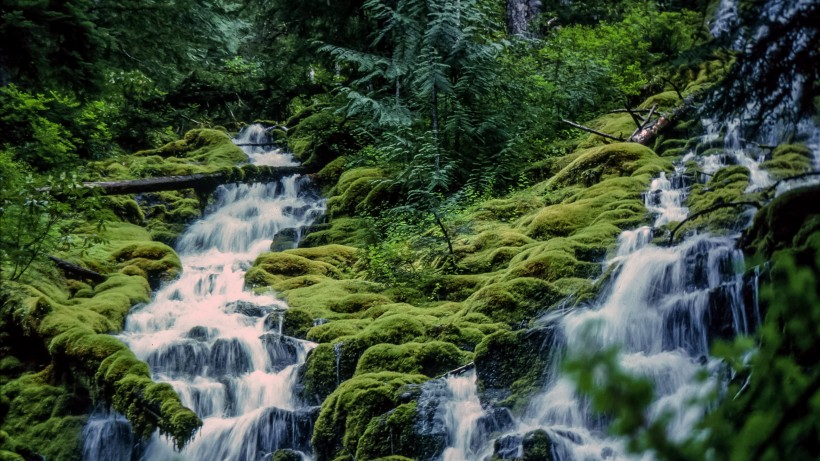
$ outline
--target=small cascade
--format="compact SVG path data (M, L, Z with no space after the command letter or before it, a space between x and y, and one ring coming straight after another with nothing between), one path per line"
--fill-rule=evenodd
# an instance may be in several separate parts
M550 360L549 380L518 422L516 429L496 440L496 454L503 459L522 457L524 436L540 430L550 439L552 458L558 460L596 460L629 458L621 441L607 436L609 420L592 411L590 399L577 393L574 381L562 373L562 359L616 348L620 351L616 361L629 374L649 379L654 385L654 399L648 410L650 420L668 416L668 435L675 440L688 437L704 409L687 404L714 391L721 384L715 377L703 382L695 379L705 371L710 376L716 376L720 363L708 357L710 342L717 338L729 339L738 334L750 332L759 321L755 306L747 307L744 302L743 255L735 246L735 237L696 235L671 248L651 244L653 228L680 221L689 216L684 201L692 181L684 172L683 164L695 157L691 154L678 162L673 175L659 174L644 197L645 207L655 216L653 225L622 232L614 255L605 264L615 270L596 303L588 307L548 315L542 320L556 327L556 344L550 349L557 360ZM700 159L700 169L704 171L723 164L723 160L707 156ZM745 153L739 150L730 154L739 160ZM718 141L709 132L703 141ZM754 186L760 189L765 183L765 178Z
M117 446L107 434L120 434L128 424L120 415L93 416L85 429L84 459L89 461L119 459L172 460L256 460L278 449L288 449L310 453L310 437L318 408L305 406L295 397L296 371L314 344L282 335L282 315L288 306L271 294L258 294L244 290L244 276L256 256L270 249L274 236L286 229L293 229L299 233L324 211L324 201L311 193L306 178L292 176L275 183L221 186L216 193L216 201L204 218L193 224L178 240L177 249L183 265L182 276L158 290L151 303L130 313L120 338L140 358L148 363L156 380L171 384L183 402L203 419L203 428L181 453L175 452L169 441L155 435L139 453ZM282 166L295 164L289 154L255 146L268 140L264 128L256 124L244 130L234 142L254 145L243 148L252 162L259 165ZM135 442L123 436L114 438L132 446Z
M448 447L443 451L442 461L458 461L476 459L481 459L490 453L480 453L483 443L478 437L480 433L479 422L486 415L478 398L475 369L460 375L451 375L445 378L447 393L442 403L444 424L447 428Z

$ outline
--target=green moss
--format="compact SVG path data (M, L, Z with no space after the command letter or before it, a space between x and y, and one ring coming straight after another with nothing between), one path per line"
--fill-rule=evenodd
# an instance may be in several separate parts
M690 212L690 216L718 204L750 200L756 198L747 196L745 192L750 182L750 174L748 168L738 165L734 165L719 169L706 185L698 184L693 185L687 201ZM747 220L742 212L742 208L727 207L706 214L689 221L684 225L676 236L679 237L689 232L700 229L704 229L719 233L738 229L746 224Z
M317 247L292 249L284 251L283 253L290 254L306 258L314 261L318 261L333 265L341 272L349 272L358 260L358 249L354 247L334 244Z
M361 439L373 418L384 414L397 407L405 386L409 384L418 384L428 379L421 375L412 375L387 372L357 376L345 382L326 399L322 406L321 412L315 425L312 444L317 461L332 460L338 452L356 453Z
M10 404L1 425L9 440L2 448L10 448L19 453L43 456L48 459L65 460L81 460L80 445L80 436L85 420L85 401L73 395L64 387L51 384L48 370L34 374L25 374L0 388L0 396Z
M588 186L599 182L610 177L621 176L627 176L637 173L650 173L650 169L654 168L655 173L671 167L669 162L658 157L650 148L634 143L615 143L585 150L573 161L552 178L549 182L551 188L565 187L571 185L579 185Z
M657 104L657 110L668 109L678 106L681 102L680 96L673 90L665 91L651 96L644 101L639 107L641 109L648 109Z
M408 343L400 345L384 344L378 344L367 349L359 360L354 376L383 371L392 371L401 373L422 374L432 378L465 364L470 357L453 344L439 341L432 341L423 343Z
M149 301L148 271L164 274L179 269L179 260L169 247L155 242L148 242L146 230L130 224L114 222L108 225L101 235L109 241L91 248L84 253L63 255L105 272L129 267L138 272L139 276L114 273L93 288L81 288L72 298L70 289L59 274L47 273L41 268L34 270L24 278L25 285L18 285L19 296L3 304L3 315L14 319L17 327L28 336L40 340L47 349L54 373L46 384L61 389L68 388L80 395L85 390L127 416L139 434L148 435L158 429L181 445L186 443L201 424L195 414L181 405L178 397L170 387L159 389L152 380L147 365L137 359L125 345L109 334L121 330L125 317L132 305ZM71 432L54 418L35 412L33 426L42 430L42 439L60 437ZM88 291L88 297L75 296L84 290ZM87 401L79 414L87 412ZM70 382L63 381L69 376L76 377Z
M269 461L302 461L303 457L300 453L293 450L287 449L281 449L275 451Z
M168 176L211 173L233 169L236 164L247 162L247 157L241 149L234 144L225 132L211 129L195 129L186 133L183 139L169 143L157 149L142 151L90 164L93 179L129 179L141 177Z
M382 305L392 303L391 299L383 295L372 293L354 293L346 296L340 299L329 308L335 312L344 313L354 313L366 310L376 305Z
M529 320L561 299L561 294L552 284L540 279L525 277L489 285L475 293L464 302L471 311L483 314L496 321L514 324Z
M168 245L158 242L143 242L123 246L111 254L111 260L115 261L121 269L131 266L139 268L147 275L149 281L155 286L160 282L167 282L177 277L181 270L181 263L178 256Z
M486 337L476 348L474 361L476 365L477 383L482 400L497 400L502 405L519 410L538 389L545 375L548 355L542 350L552 344L552 337L549 330L519 330L514 332L500 331Z
M627 113L615 113L604 115L593 120L588 123L589 127L610 135L626 139L634 132L637 126L631 116ZM609 141L595 134L591 134L581 147L587 147Z
M357 246L363 247L369 235L365 221L359 218L343 217L334 217L330 223L318 224L311 226L308 233L300 243L300 247L315 247L323 245L334 244Z
M814 238L820 230L820 214L816 205L820 202L820 187L812 186L787 192L774 199L757 213L744 241L747 253L757 255L759 259L767 260L776 252L781 250L794 249L799 251L811 246Z
M362 280L336 280L315 276L309 283L298 283L296 287L288 287L288 282L292 282L294 279L276 284L274 288L279 291L291 307L301 308L312 314L313 318L342 318L341 314L334 312L332 308L337 305L340 300L351 294L379 292L380 285ZM297 277L302 282L306 279Z
M348 155L356 150L357 144L355 138L349 131L345 124L344 119L336 115L330 110L318 110L299 119L297 124L288 131L288 144L297 159L301 162L303 166L311 171L318 171L340 156Z
M337 320L313 327L307 332L307 339L311 341L323 343L334 342L339 338L356 335L363 330L366 326L370 324L371 320L367 319L346 319L344 320Z
M333 344L322 343L310 351L303 366L299 369L299 380L302 386L299 392L302 399L311 404L320 405L338 386L342 381L337 369L337 355Z
M313 327L314 319L312 315L307 310L296 308L290 308L283 313L282 326L282 333L287 336L291 336L301 339L305 339L309 330Z
M434 459L445 447L442 439L431 436L420 435L415 429L418 421L417 403L411 402L399 406L378 417L372 418L358 444L355 459L360 460L392 460L396 461L414 459ZM398 456L397 452L406 456Z
M761 164L761 168L767 170L774 180L780 179L804 173L811 170L812 166L812 157L810 149L802 145L792 145L787 144L781 145L774 149L771 160L766 161Z
M335 194L328 199L327 206L329 216L334 217L348 215L353 215L358 211L365 212L376 208L383 203L383 199L377 195L372 194L379 184L387 178L383 170L376 168L366 168L356 168L343 172L335 188ZM381 188L377 190L386 191Z
M336 266L320 261L316 261L294 254L286 252L279 252L275 253L265 253L257 257L252 268L245 275L246 285L252 287L271 286L286 278L298 276L311 275L339 277L340 273Z

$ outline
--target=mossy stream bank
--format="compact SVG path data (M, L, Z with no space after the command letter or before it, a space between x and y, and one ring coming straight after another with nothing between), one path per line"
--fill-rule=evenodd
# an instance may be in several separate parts
M485 406L519 413L543 382L551 331L534 327L533 321L559 306L570 309L594 298L607 275L601 262L613 251L619 232L650 222L642 196L653 178L669 170L681 154L720 155L720 146L704 140L698 123L691 116L664 133L651 148L629 143L609 143L596 136L579 138L567 154L521 168L531 173L532 184L499 198L479 200L448 218L456 269L448 268L442 259L415 259L416 242L409 240L387 252L374 237L370 222L401 195L386 181L394 172L368 166L346 167L347 158L326 146L347 146L350 139L341 121L321 110L299 118L289 141L298 157L320 171L313 176L327 188L328 217L310 230L298 248L259 255L246 277L246 286L260 292L274 291L291 306L283 315L282 334L317 342L299 373L301 400L321 406L311 442L317 460L433 459L445 448L444 433L419 430L430 415L425 396L434 378L471 362L475 363L480 398ZM147 365L110 334L122 329L125 316L134 305L149 302L151 289L178 276L180 261L169 245L183 228L201 215L206 199L190 190L107 199L110 214L102 245L60 256L109 276L100 285L71 279L44 264L37 265L21 284L8 284L3 296L0 377L0 459L80 459L80 430L95 403L108 403L128 417L136 431L145 436L157 428L182 444L196 434L200 419L182 405L169 385L153 383ZM168 174L186 174L232 168L245 159L223 132L201 129L166 147L93 166L92 179L121 179ZM820 247L816 214L809 205L817 189L784 194L759 211L745 241L747 252L762 261L790 251L809 261ZM746 193L750 172L745 166L729 165L702 181L693 180L687 206L694 212L728 201L765 201L760 193ZM809 170L809 153L803 145L783 145L773 150L763 165L774 176L783 177ZM702 231L735 232L744 220L735 210L726 209L687 222L677 235ZM588 124L605 132L630 131L628 114L610 114ZM646 102L675 106L677 97L666 91ZM696 73L686 91L701 89L707 78ZM541 449L539 434L531 435L533 451ZM385 265L396 277L384 277ZM79 226L78 234L95 232ZM427 234L439 238L434 227Z

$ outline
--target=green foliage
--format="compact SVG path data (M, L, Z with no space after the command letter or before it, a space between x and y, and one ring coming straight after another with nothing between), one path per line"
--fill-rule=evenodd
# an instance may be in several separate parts
M90 191L78 186L76 178L62 174L39 181L23 164L14 160L8 151L0 151L0 230L0 272L5 280L18 280L34 262L43 259L58 248L64 250L79 246L86 246L100 241L99 237L92 236L76 242L70 231L76 219L83 218L91 221L98 220L98 226L102 226L97 197Z

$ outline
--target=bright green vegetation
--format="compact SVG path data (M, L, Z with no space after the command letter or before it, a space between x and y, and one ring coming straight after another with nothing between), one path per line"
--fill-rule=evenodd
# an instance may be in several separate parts
M167 385L152 383L147 367L113 337L132 305L148 301L151 290L178 275L181 263L171 248L182 229L200 216L209 199L207 191L186 190L101 198L76 185L82 182L221 172L240 178L246 157L230 140L231 132L253 120L264 120L274 142L286 143L328 198L328 215L313 225L297 249L261 254L245 277L250 290L274 292L288 303L282 333L318 343L299 372L302 399L322 407L313 440L317 460L424 459L442 451L442 440L418 434L420 384L474 361L482 402L520 412L543 381L551 335L537 320L558 307L571 309L595 299L608 276L602 267L620 232L649 222L642 195L652 179L685 154L724 154L722 140L705 141L698 111L716 90L739 86L759 95L783 86L773 71L761 85L742 73L745 58L706 31L718 1L665 2L645 0L543 2L543 19L526 41L508 36L504 28L506 1L486 0L193 1L158 2L71 0L67 2L10 2L0 17L0 120L0 459L78 459L78 434L92 403L104 402L127 415L141 436L158 429L183 446L201 424ZM751 171L733 164L692 186L686 206L699 216L676 230L675 239L697 232L735 234L756 214L742 241L750 262L761 270L761 296L769 310L756 344L746 337L714 351L742 376L752 376L744 390L729 382L732 399L709 402L714 411L702 424L709 435L677 444L664 439L656 428L634 425L650 389L615 368L603 389L587 389L594 397L618 395L603 403L638 450L652 450L663 459L803 459L806 434L816 429L817 373L811 353L817 346L818 227L816 187L772 198L771 191L748 193ZM763 169L776 180L808 172L812 167L810 152L799 137L779 146L759 146ZM568 128L563 118L624 139L635 131L636 123L624 107L676 116L646 147ZM544 430L524 434L524 459L547 459L552 443ZM106 275L105 281L81 280L55 270L50 254ZM817 72L793 108L802 116L817 116ZM760 2L739 2L740 22L751 27L759 18ZM818 62L815 46L797 57L800 67ZM740 107L749 106L742 94L717 98ZM298 454L279 449L273 460L292 460ZM655 234L663 242L678 223L671 223ZM690 162L687 173L694 179L701 175ZM755 205L717 208L738 201Z

